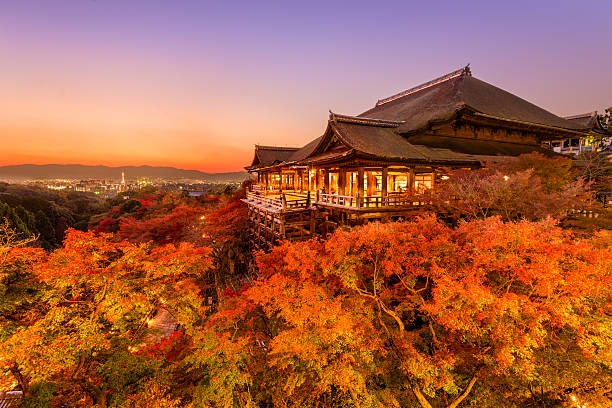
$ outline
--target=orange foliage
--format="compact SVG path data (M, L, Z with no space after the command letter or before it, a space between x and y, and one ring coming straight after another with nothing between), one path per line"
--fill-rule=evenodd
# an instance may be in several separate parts
M602 367L612 367L612 341L608 334L612 301L612 248L609 234L587 240L578 240L550 221L505 223L496 218L463 223L454 231L428 215L412 222L384 224L373 223L348 231L337 231L327 242L287 243L258 258L260 278L240 296L232 297L208 324L217 336L200 338L196 344L205 351L199 355L219 381L212 383L207 403L222 404L232 398L245 398L239 391L245 387L257 388L262 377L275 406L307 406L340 400L379 406L422 404L458 403L472 393L474 384L483 389L518 387L541 381L554 394L569 386L579 386L588 375L602 375ZM227 384L228 370L234 372L233 382ZM571 363L559 357L563 355L572 355Z

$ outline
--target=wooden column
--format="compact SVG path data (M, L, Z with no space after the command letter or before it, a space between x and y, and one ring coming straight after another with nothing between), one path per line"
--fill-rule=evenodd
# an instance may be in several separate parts
M306 176L307 180L308 191L312 191L313 189L312 181L310 176L311 166L307 166L306 172Z
M409 170L408 177L408 185L409 191L414 191L415 189L415 175L414 168L410 168Z
M329 181L330 175L328 170L323 170L324 183L325 193L328 194L330 193L330 179Z
M383 197L383 202L387 196L387 182L389 179L389 167L385 166L383 168L382 191L381 193Z
M308 171L302 171L301 178L302 189L301 190L302 192L307 191L309 191L309 186Z
M338 178L338 194L341 195L345 195L346 175L346 170L342 168L339 169Z
M359 197L363 197L364 195L364 171L363 167L359 167L358 170L357 180L357 184L358 190L357 188L357 193Z
M375 193L376 189L376 180L374 175L372 171L368 171L367 174L367 182L368 180L367 187L367 195L372 197Z

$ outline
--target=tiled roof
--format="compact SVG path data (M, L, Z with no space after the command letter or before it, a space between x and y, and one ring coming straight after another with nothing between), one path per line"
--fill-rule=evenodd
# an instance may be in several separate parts
M340 141L359 155L380 159L394 161L430 163L445 163L449 162L478 163L479 160L466 154L456 152L443 148L432 148L411 143L397 131L402 122L348 116L331 113L328 128L319 144L335 135ZM313 155L309 158L314 160L318 159L322 152ZM316 147L313 152L317 151Z
M393 120L400 120L406 122L399 127L400 133L407 133L426 128L432 122L451 120L459 111L464 110L484 114L491 117L543 126L575 130L585 130L584 126L557 116L511 93L473 77L467 67L390 97L378 101L375 107L357 116Z
M545 154L554 154L540 146L478 139L468 139L421 134L417 131L426 129L431 123L449 121L465 113L475 119L495 120L505 126L515 125L555 129L560 132L577 133L587 132L593 113L566 118L562 118L506 91L473 77L468 66L436 79L378 101L375 107L357 116L348 116L331 113L325 134L300 148L283 148L268 146L256 146L255 158L249 170L282 163L302 165L319 161L338 160L350 153L367 157L389 160L436 163L472 163L481 161L482 157L513 156L536 151ZM349 149L325 152L333 136Z
M443 148L458 153L462 153L474 156L479 156L483 155L490 156L516 156L528 153L538 152L548 156L558 155L551 150L535 145L530 145L490 140L457 138L453 137L422 134L418 134L407 138L410 142L416 145L423 145L432 148Z
M264 167L280 163L287 161L292 154L296 152L299 148L295 147L287 147L267 146L255 145L255 155L251 165L247 168L253 168Z
M590 129L597 128L599 127L597 110L589 113L569 116L564 117L564 119Z

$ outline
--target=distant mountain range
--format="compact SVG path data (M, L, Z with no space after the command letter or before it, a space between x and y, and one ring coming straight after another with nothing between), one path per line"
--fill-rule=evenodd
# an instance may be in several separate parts
M85 179L101 179L120 180L123 171L127 181L144 178L153 179L162 179L174 181L200 181L214 183L241 182L248 178L248 173L242 172L208 173L195 170L188 170L171 167L137 166L131 166L111 167L107 166L71 165L52 164L44 165L25 164L21 165L0 166L0 181L21 182L27 180L62 179L80 180Z

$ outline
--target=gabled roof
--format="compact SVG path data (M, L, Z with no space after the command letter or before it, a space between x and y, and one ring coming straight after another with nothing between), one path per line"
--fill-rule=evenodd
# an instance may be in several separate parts
M397 131L402 122L380 120L369 118L361 118L353 117L331 113L329 121L329 131L336 135L345 145L359 152L381 158L423 161L428 158L400 135Z
M265 167L281 163L287 161L292 154L296 152L299 148L295 147L287 147L267 146L255 145L255 154L251 165L245 168L251 170L257 168Z
M306 158L311 155L318 146L324 136L320 136L307 144L293 153L286 162L298 162Z
M567 120L576 124L590 129L597 128L601 128L599 123L597 111L593 111L593 112L563 117Z
M431 123L451 120L461 111L465 111L483 115L487 117L571 130L586 130L583 125L564 119L506 91L473 77L468 65L461 69L426 83L378 101L375 107L357 116L363 117L393 120L400 120L404 122L398 129L401 133L408 133L427 128Z
M326 152L325 148L335 136L353 154L360 157L383 160L407 162L438 163L458 162L463 163L478 163L479 159L465 154L459 153L443 148L433 148L415 145L409 142L398 132L398 128L403 122L348 116L331 113L325 134L317 140L316 146L310 146L310 154L303 159L304 162L313 161L324 159L329 160L337 156L347 156L347 151L334 153Z

